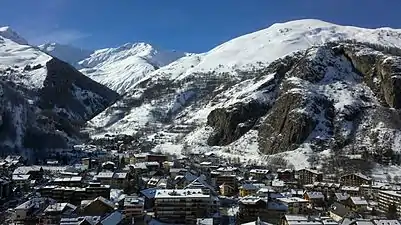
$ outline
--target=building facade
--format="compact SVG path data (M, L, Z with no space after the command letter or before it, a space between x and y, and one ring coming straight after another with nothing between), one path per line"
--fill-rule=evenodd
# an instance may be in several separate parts
M154 210L155 214L155 218L161 222L177 224L196 224L197 218L208 218L218 212L218 200L214 198L209 194L203 193L201 189L182 190L166 189L156 190L155 199L155 205Z

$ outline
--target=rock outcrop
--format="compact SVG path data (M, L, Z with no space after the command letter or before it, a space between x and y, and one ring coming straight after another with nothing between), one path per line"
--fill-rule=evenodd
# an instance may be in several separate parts
M212 111L208 116L207 124L214 127L214 132L208 139L208 145L226 145L236 140L251 129L255 125L259 118L265 114L268 110L268 106L255 101L249 101L251 102L244 103L240 102L233 105L229 108L219 108Z

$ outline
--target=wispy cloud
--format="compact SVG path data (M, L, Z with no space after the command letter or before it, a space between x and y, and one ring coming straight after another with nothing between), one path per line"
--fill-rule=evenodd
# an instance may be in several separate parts
M71 6L70 0L37 0L36 4L29 5L32 9L29 11L29 15L20 14L15 16L12 21L12 27L24 37L31 44L36 45L51 42L55 42L63 44L73 44L82 40L83 40L91 35L73 27L66 27L61 24L62 20L71 16L68 12Z
M40 35L33 37L29 40L31 44L39 44L52 42L56 42L62 44L72 44L80 40L82 40L90 36L91 35L77 30L71 29L57 29L52 31L44 32Z

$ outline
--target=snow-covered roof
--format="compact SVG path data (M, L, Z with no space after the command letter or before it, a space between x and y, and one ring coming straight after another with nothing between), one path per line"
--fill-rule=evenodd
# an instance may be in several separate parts
M56 178L55 177L54 182L78 182L82 181L82 177L78 176L72 176L74 177L62 178Z
M41 171L39 170L43 167L39 166L19 166L21 167L17 167L13 172L13 174L26 174L32 171Z
M341 189L343 191L349 191L358 192L360 189L360 187L346 186L342 186Z
M284 187L285 186L285 182L281 180L277 179L274 179L272 182L272 187Z
M122 221L124 217L122 213L118 211L115 211L102 220L101 223L103 225L118 225Z
M114 173L112 172L100 172L94 177L98 179L100 178L101 179L109 179L113 178Z
M365 198L361 197L350 197L351 200L353 204L358 205L366 205L367 207L368 203Z
M12 180L15 181L20 181L29 180L31 176L30 174L25 175L17 174L18 175L13 174L12 176Z
M310 199L324 199L324 196L322 192L306 192L306 193Z
M159 189L161 190L156 190L155 199L172 198L210 198L210 195L208 194L204 194L202 190L200 189L184 189L186 190L180 189Z
M256 190L260 189L256 186L250 183L246 183L244 184L243 184L239 187L240 189L249 190Z
M65 210L69 210L73 211L76 210L77 207L69 203L56 203L48 206L45 210L45 212L63 212Z
M126 179L128 174L129 173L115 173L113 177L113 178L120 179Z
M318 187L323 187L334 188L338 188L342 185L338 183L322 182L315 182L314 181L313 186Z
M143 207L144 203L144 199L140 197L136 196L126 196L124 199L124 206L135 206L142 205Z
M351 176L349 175L354 175L362 179L370 181L373 179L361 173L354 173L352 174L348 174L341 177Z
M349 194L345 193L335 193L335 196L338 201L343 201L349 198L350 196Z
M278 198L276 199L280 201L288 204L289 203L307 203L308 201L302 198L296 197L289 197L285 198Z
M373 223L376 225L401 225L400 221L396 220L373 220Z
M247 197L240 198L239 201L240 203L245 204L255 204L260 201L264 201L265 203L267 202L267 198L258 197L254 196L245 196Z
M81 201L85 203L81 205L84 205L84 208L87 207L94 202L99 201L111 208L114 209L115 207L114 203L107 199L101 196L99 197L98 197L93 200L85 201L87 202Z
M252 169L251 168L250 173L261 174L268 174L270 171L267 169Z
M198 218L196 224L199 225L213 225L213 218Z

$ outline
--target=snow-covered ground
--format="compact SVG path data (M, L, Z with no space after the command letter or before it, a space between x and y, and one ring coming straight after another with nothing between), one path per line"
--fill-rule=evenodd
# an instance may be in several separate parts
M0 28L0 76L6 76L17 83L25 85L25 87L34 88L38 88L42 87L44 79L46 78L46 64L52 57L31 46L19 35L6 26L5 28ZM32 67L39 65L40 68L27 70L25 69L27 66ZM20 75L24 71L24 76Z
M204 53L187 55L126 85L129 95L126 99L134 98L139 99L148 87L167 83L175 90L138 106L130 106L128 111L123 103L116 103L114 107L116 111L110 110L95 117L90 123L89 129L94 137L101 137L106 134L131 134L145 127L155 126L153 134L148 134L148 139L158 142L155 150L180 155L184 146L190 146L192 151L203 152L213 152L224 157L237 158L245 162L263 162L265 158L259 153L257 137L257 131L251 130L236 141L226 146L208 146L205 141L214 130L206 125L208 113L217 108L227 108L238 102L245 102L253 100L269 105L275 101L277 93L266 91L266 87L260 88L274 78L273 74L258 74L260 68L264 68L274 60L332 41L353 40L391 46L401 47L401 30L387 28L369 29L337 25L317 20L308 19L275 24L266 29L236 38ZM324 69L324 78L316 83L295 77L285 79L294 85L291 91L324 97L333 102L336 116L340 117L349 112L350 108L368 107L378 104L371 90L363 84L358 74L354 73L351 63L344 57L336 57L329 51L325 51L320 48L313 48L304 56ZM305 144L293 151L279 154L273 157L281 157L298 169L309 166L308 158L313 153L310 141L317 138L328 139L332 136L328 135L325 116L321 113L315 119L319 122ZM173 119L167 127L151 115L156 110L175 113ZM207 79L216 79L218 84L211 92L216 92L213 98L203 102L199 96L210 96L201 92L203 87L209 85ZM344 122L339 128L343 137L348 137L354 128L352 122ZM195 127L190 132L178 134L170 130L190 123ZM319 153L322 157L330 154L330 150ZM298 109L308 114L308 108ZM113 67L104 60L104 66ZM232 82L233 85L225 86L225 82ZM368 101L361 100L363 95ZM398 145L395 139L394 146ZM107 51L103 50L99 54Z
M173 51L166 51L157 49L149 44L143 43L128 43L124 45L116 48L110 48L98 50L96 51L87 58L78 63L82 67L81 72L98 82L105 85L121 94L125 93L133 84L145 76L161 67L170 63L185 55L184 53Z

